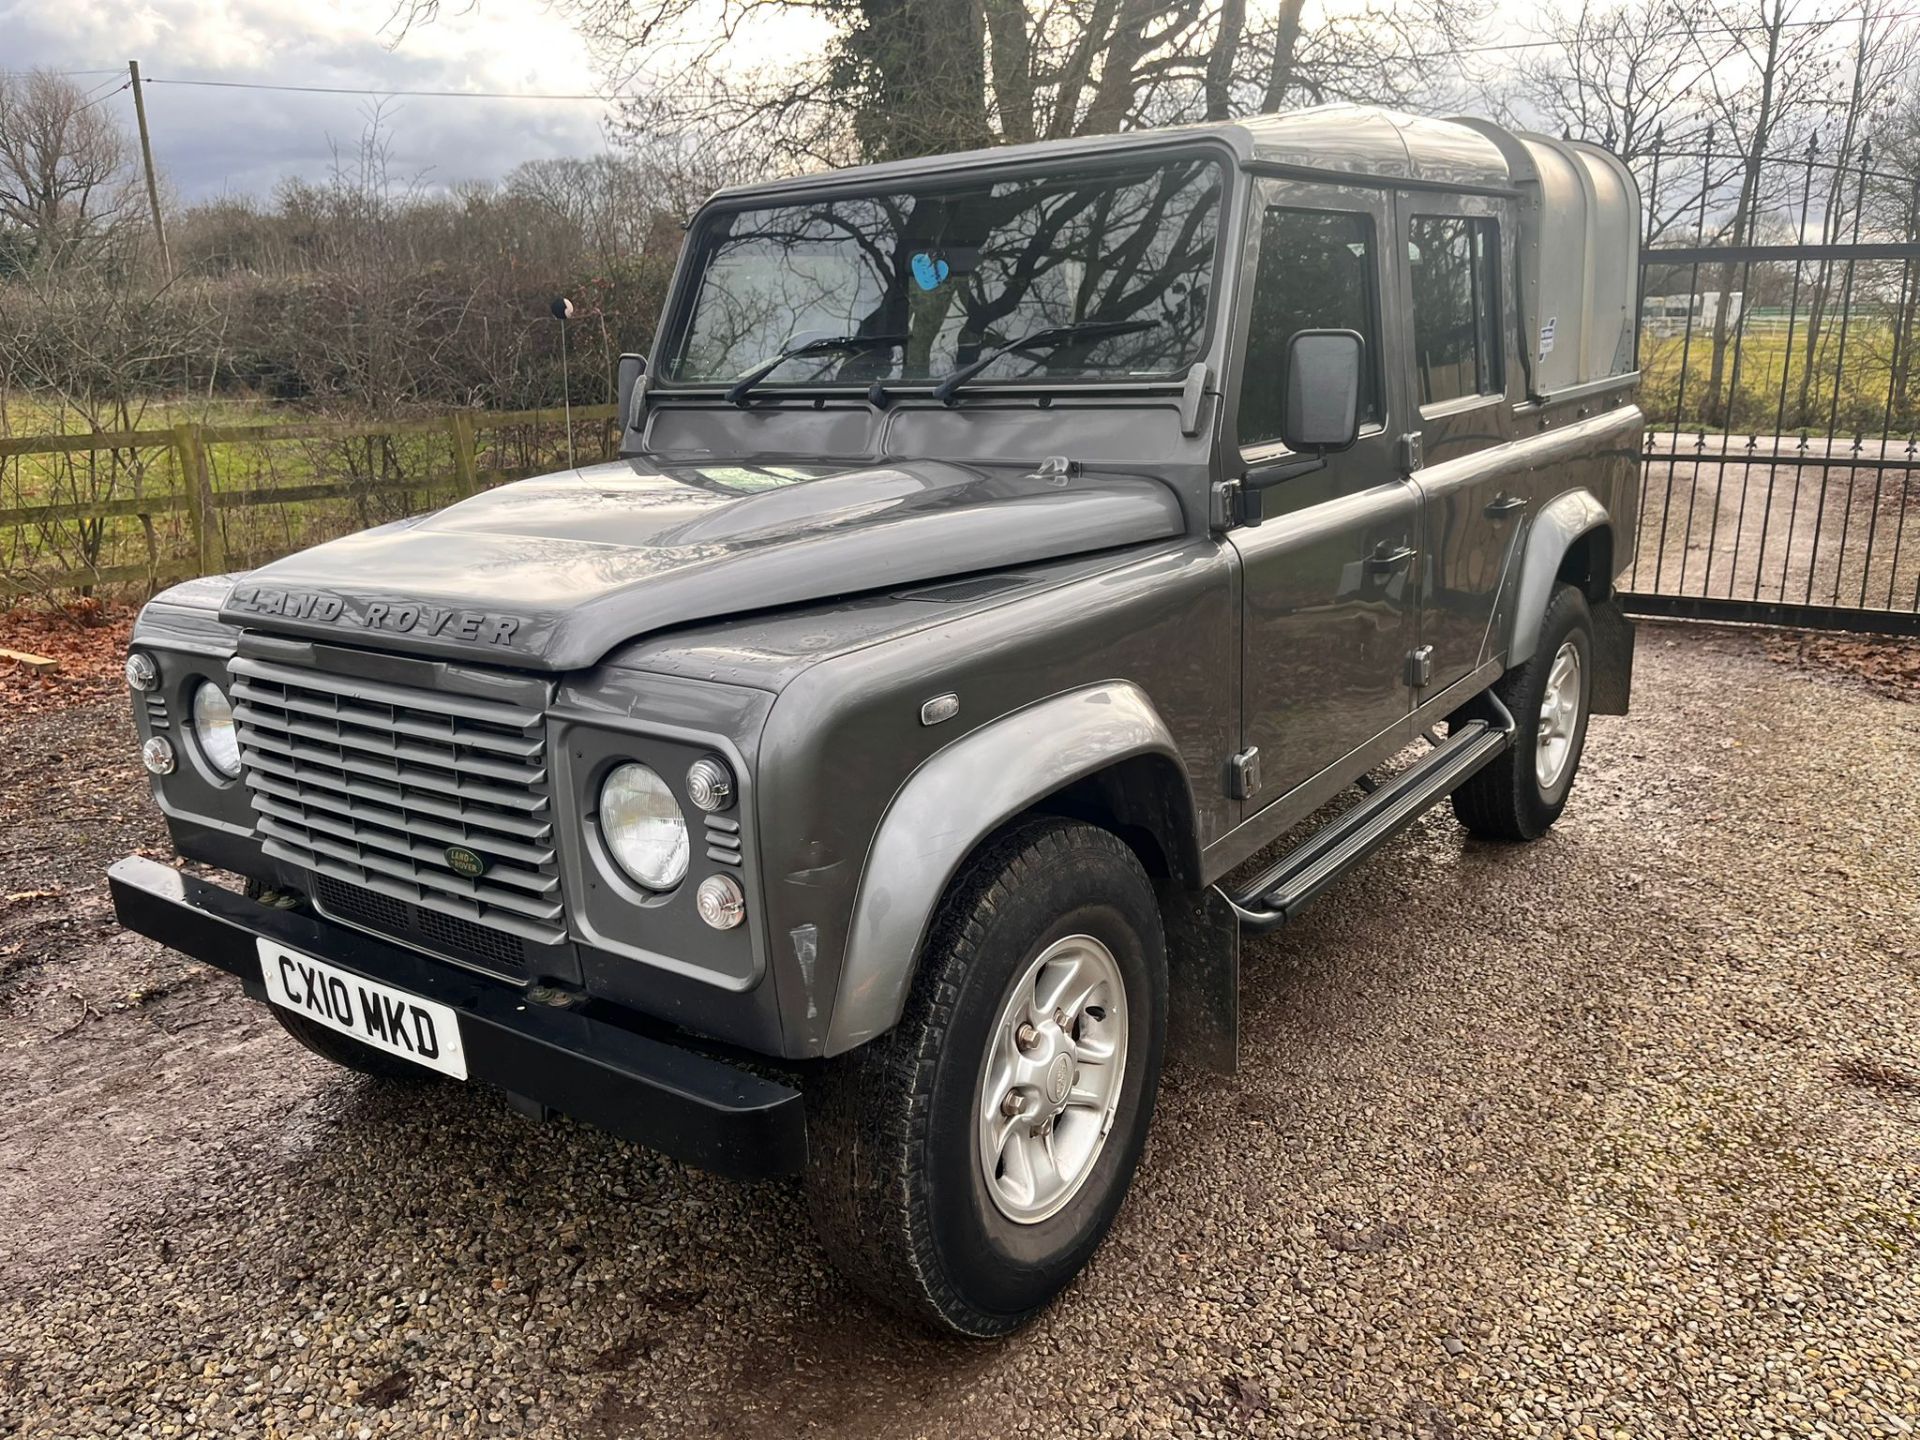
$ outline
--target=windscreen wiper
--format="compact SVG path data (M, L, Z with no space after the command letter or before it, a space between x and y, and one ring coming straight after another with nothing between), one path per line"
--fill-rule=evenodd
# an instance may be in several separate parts
M804 356L855 351L879 345L897 346L907 344L909 337L904 334L855 335L813 339L788 347L740 376L725 393L725 399L736 405L743 405L749 392L784 363Z
M992 364L1008 355L1040 346L1059 343L1065 340L1111 336L1154 328L1159 322L1154 320L1114 321L1090 321L1048 327L1028 334L985 353L944 377L931 392L933 399L947 405L959 389Z

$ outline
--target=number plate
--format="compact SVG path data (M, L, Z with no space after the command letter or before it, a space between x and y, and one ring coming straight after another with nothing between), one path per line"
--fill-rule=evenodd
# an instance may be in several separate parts
M449 1007L373 981L261 938L257 941L268 998L273 1003L385 1052L464 1081L468 1076L456 1011Z

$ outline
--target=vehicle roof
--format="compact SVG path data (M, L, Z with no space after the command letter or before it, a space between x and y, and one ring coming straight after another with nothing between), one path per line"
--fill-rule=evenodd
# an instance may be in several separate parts
M1479 188L1507 188L1512 181L1502 149L1479 128L1455 121L1415 116L1376 105L1333 104L1230 121L1045 141L859 166L787 179L722 189L712 199L724 202L785 195L831 186L882 186L891 181L977 168L1002 168L1028 161L1097 158L1209 139L1226 145L1242 164L1271 164L1333 174Z

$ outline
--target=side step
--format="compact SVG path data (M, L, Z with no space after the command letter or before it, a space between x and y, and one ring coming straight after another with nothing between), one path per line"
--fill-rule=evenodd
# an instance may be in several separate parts
M1409 768L1366 792L1362 800L1295 847L1257 877L1242 892L1228 897L1245 932L1260 933L1284 925L1353 863L1357 862L1479 771L1510 746L1516 722L1498 698L1489 691L1485 697L1498 716L1496 724L1478 718L1467 722Z

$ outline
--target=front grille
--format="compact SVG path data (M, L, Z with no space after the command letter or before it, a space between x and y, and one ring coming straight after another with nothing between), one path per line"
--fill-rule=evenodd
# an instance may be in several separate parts
M245 776L267 854L417 910L408 928L424 929L428 915L544 945L565 940L541 705L427 690L304 669L243 655L230 662ZM471 849L487 867L474 879L456 872L448 862L448 847Z
M322 912L333 918L407 942L460 962L472 965L520 982L531 976L525 941L514 935L338 881L323 874L314 877L312 897Z

